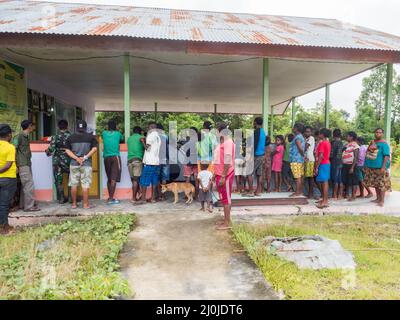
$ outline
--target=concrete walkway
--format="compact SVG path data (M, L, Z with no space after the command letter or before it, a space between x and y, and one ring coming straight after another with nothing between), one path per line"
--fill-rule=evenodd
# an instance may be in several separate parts
M191 211L187 211L156 213L138 213L138 227L132 232L121 256L121 267L135 293L135 299L277 299L277 295L266 282L263 276L246 254L234 251L241 248L236 247L229 232L225 231L216 231L214 226L216 219L215 215L199 212L197 207Z

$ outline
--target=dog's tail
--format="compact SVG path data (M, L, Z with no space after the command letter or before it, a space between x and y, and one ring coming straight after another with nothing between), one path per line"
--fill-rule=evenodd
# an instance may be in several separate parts
M190 190L192 195L196 194L195 193L195 188L192 184Z

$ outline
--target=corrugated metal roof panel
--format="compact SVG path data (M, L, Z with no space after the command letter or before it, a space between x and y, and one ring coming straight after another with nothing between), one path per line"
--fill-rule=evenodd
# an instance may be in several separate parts
M0 0L0 32L32 33L83 35L120 36L140 38L236 43L289 45L365 49L400 51L400 37L373 30L366 28L343 23L337 20L279 16L196 11L152 8L56 3L19 0Z

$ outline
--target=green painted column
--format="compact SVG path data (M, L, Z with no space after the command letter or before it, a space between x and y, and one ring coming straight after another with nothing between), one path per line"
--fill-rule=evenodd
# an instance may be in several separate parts
M262 110L263 124L265 132L268 133L268 129L269 125L268 126L269 108L269 59L267 58L263 58L263 82L262 103Z
M125 137L125 141L127 141L130 135L130 58L129 54L125 54L124 59L124 115Z
M274 122L274 109L272 105L271 108L271 115L270 130L270 135L271 139L273 138Z
M388 64L387 65L386 88L385 105L384 127L385 131L385 140L389 143L390 143L391 135L391 117L393 101L393 74L394 72L392 63Z
M328 84L326 84L325 89L325 100L324 117L324 124L325 128L329 128L329 120L330 102L330 85Z
M292 127L294 126L296 119L296 111L297 113L296 106L296 99L294 96L292 99L291 114L292 112L291 117L291 121Z

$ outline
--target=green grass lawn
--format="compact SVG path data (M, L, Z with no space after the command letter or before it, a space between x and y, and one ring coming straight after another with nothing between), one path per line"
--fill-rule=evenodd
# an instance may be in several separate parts
M277 291L283 291L286 299L400 299L400 218L380 216L304 216L288 220L275 222L268 225L253 226L245 224L234 225L233 231L234 235L247 251L249 255L261 270L266 278ZM306 270L297 268L295 264L282 259L272 253L267 252L259 240L268 235L280 237L307 235L314 235L316 234L339 240L342 246L353 253L357 266L355 273L338 270Z
M133 228L136 216L116 214L95 217L84 221L80 220L71 220L58 224L51 224L44 226L26 228L9 237L0 237L0 299L107 299L123 295L131 295L127 281L121 277L119 272L118 257L129 232Z

